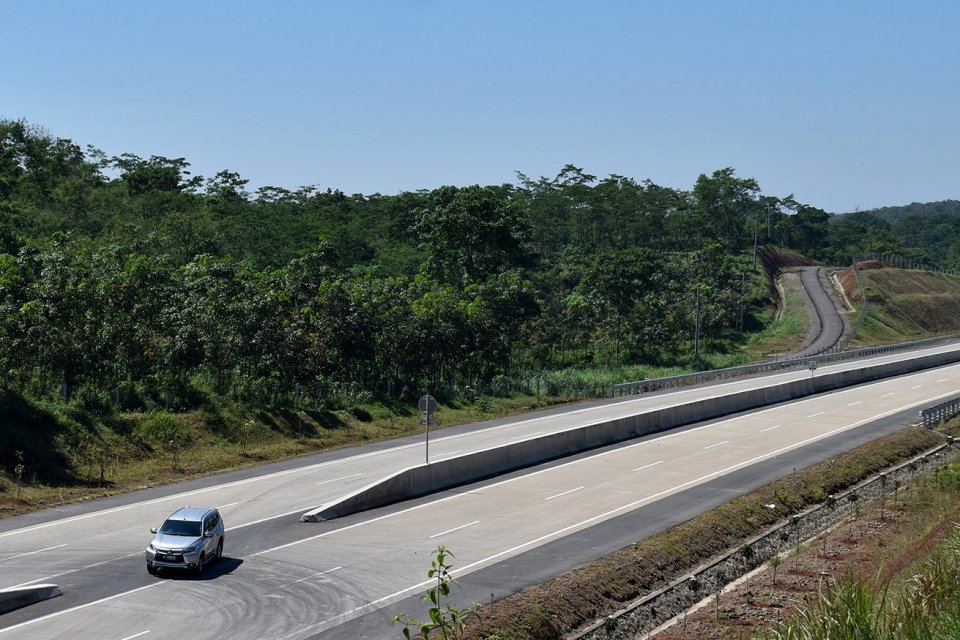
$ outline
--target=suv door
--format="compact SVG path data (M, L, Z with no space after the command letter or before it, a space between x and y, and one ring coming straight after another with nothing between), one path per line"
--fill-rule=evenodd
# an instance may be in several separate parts
M203 548L209 561L216 548L216 541L215 536L207 537L209 533L214 532L216 525L216 514L209 514L204 517L202 529L203 537Z

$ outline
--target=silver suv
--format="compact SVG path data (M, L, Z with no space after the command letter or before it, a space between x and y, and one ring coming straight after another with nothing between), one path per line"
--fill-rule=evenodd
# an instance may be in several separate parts
M197 507L183 507L171 514L159 529L155 528L149 530L156 535L145 551L147 571L155 575L160 568L189 569L202 573L206 564L219 560L222 555L224 535L224 525L219 513L215 508Z

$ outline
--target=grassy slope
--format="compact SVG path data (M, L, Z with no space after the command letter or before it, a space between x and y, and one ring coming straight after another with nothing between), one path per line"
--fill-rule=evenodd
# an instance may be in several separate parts
M857 337L856 345L866 345L904 341L939 335L956 333L960 327L960 278L942 273L891 268L877 262L861 263L861 273L866 283L869 312ZM849 267L841 274L840 279L849 298L856 303L862 303L863 297Z
M249 412L233 405L181 413L131 413L97 416L73 407L27 399L10 392L0 392L0 442L5 443L0 471L0 518L54 505L81 501L141 488L332 449L395 438L423 431L415 407L404 404L387 406L380 404L335 411L301 411ZM540 397L513 397L443 405L438 413L442 427L531 411L562 400ZM22 452L23 471L19 498L14 470L17 452ZM185 444L175 453L167 445L172 433Z

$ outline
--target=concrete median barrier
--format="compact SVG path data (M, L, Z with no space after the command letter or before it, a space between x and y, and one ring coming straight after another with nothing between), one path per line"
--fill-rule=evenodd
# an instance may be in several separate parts
M485 479L580 452L697 422L830 391L849 386L954 363L960 360L960 350L928 355L913 359L875 365L833 373L824 373L785 383L713 397L639 413L629 417L590 423L571 429L431 463L409 467L334 501L303 514L300 519L305 522L319 522L386 505Z
M58 586L53 584L40 584L6 589L0 589L0 614L58 596L62 595L62 592Z

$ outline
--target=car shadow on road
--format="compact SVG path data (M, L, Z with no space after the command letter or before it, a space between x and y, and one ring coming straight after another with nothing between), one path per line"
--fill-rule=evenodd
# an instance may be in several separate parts
M207 581L216 579L224 575L230 574L243 564L243 560L239 558L223 557L216 562L205 567L203 573L199 575L190 571L164 569L158 574L158 578L165 579L196 581Z

